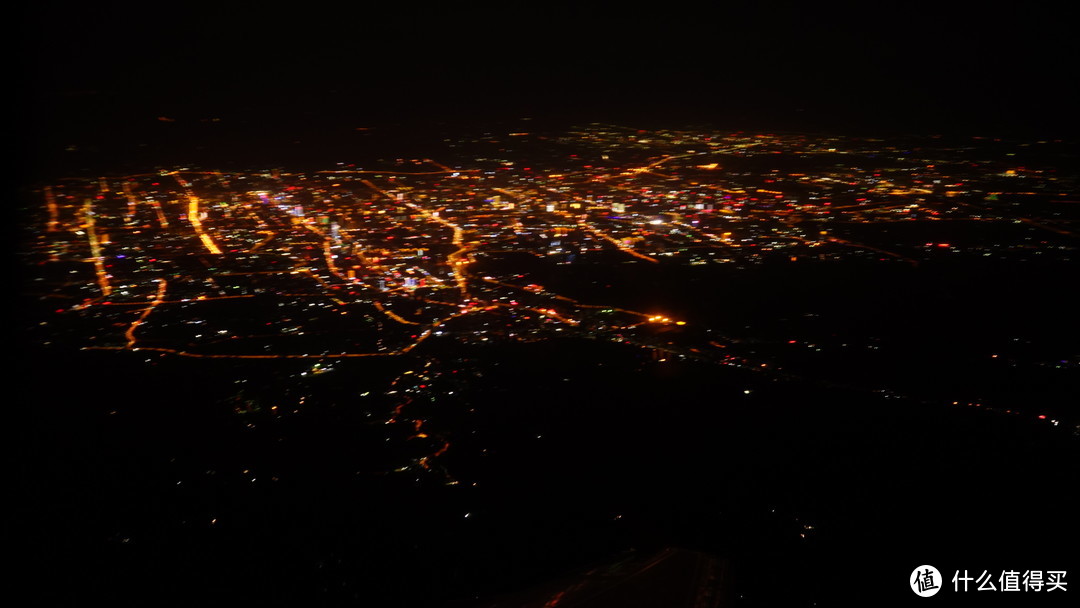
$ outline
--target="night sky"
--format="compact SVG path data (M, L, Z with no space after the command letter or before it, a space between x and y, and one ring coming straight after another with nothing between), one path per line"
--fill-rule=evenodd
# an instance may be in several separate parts
M1076 130L1066 87L1077 78L1064 16L1040 7L944 9L939 3L890 2L823 8L814 3L715 3L706 8L659 3L640 10L614 4L606 8L539 4L462 9L455 3L432 9L425 4L355 5L300 3L282 11L254 3L113 6L49 4L23 10L19 61L26 69L27 86L20 89L32 120L31 135L65 137L69 132L138 131L152 126L159 116L185 120L212 118L251 120L268 129L347 123L351 127L393 122L459 121L526 116L555 119L663 123L704 121L730 128L931 133L944 130L999 134L1058 134Z

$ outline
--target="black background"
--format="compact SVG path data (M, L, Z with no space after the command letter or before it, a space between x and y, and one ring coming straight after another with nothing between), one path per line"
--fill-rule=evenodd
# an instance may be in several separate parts
M250 131L232 131L234 137L252 137L251 131L306 133L398 122L421 124L521 117L658 124L703 121L731 128L884 132L1065 135L1076 131L1067 92L1077 72L1066 32L1068 19L1048 6L891 2L822 5L818 3L724 3L697 5L675 3L595 6L530 3L487 7L409 3L304 3L276 9L260 3L178 4L40 4L20 10L17 56L23 81L13 95L27 106L18 121L32 146L46 155L81 138L142 137L161 126L160 115L182 122L208 118L247 123Z

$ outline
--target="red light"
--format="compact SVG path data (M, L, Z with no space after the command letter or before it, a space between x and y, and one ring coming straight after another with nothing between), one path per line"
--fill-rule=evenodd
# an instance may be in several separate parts
M1041 419L1046 419L1046 415L1039 415L1038 418Z

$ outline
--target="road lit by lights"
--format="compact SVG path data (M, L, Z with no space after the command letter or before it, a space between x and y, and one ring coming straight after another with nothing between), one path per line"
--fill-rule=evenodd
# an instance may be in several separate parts
M112 288L108 280L109 276L106 272L100 244L96 233L94 212L92 199L87 198L84 204L83 210L84 226L89 244L91 253L91 258L93 262L97 279L102 295L107 296L111 295Z

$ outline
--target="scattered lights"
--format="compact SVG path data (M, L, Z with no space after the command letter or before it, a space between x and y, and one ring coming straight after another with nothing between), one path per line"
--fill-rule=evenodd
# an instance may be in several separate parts
M599 147L569 169L546 166L518 170L515 162L491 158L506 169L496 174L424 161L399 161L401 172L375 171L340 165L333 176L269 171L264 174L224 175L193 170L164 171L161 183L143 176L124 177L118 213L94 190L70 197L60 187L45 189L42 234L51 238L42 260L86 263L82 271L63 268L66 281L85 279L75 300L85 302L55 311L90 317L108 309L117 340L103 347L186 357L251 359L313 358L319 362L292 373L311 377L334 369L328 360L406 354L433 335L440 341L535 340L557 335L559 330L652 349L654 361L677 360L692 356L771 374L771 365L719 353L727 346L687 348L692 332L648 325L687 325L668 316L589 305L558 293L561 283L541 274L502 275L483 258L503 254L542 257L548 251L550 262L590 264L608 256L632 270L643 262L691 265L730 262L745 267L772 259L841 260L840 255L878 261L893 245L866 239L865 243L825 237L832 233L863 241L849 225L946 220L1004 221L995 210L1011 198L1053 191L1050 183L1027 169L1006 171L1026 192L992 192L965 175L943 176L936 167L919 161L916 172L858 168L858 162L817 173L701 173L721 169L711 158L778 153L776 147L807 154L850 151L831 140L813 147L765 134L708 137L708 152L689 159L663 137L588 134ZM244 324L188 323L220 304L243 303L242 298L277 299L274 319L258 318L259 332L244 333ZM334 324L378 337L327 349L307 347L310 338L334 333L321 327L331 311ZM643 167L582 165L603 150L604 161L629 158L616 150L660 146ZM933 232L912 242L927 257L937 248L953 248L958 258L967 251L937 240ZM399 396L433 393L434 384L409 384ZM493 189L514 203L477 206ZM198 330L169 341L167 322ZM1024 229L1069 233L1008 216ZM405 469L422 470L426 460Z

